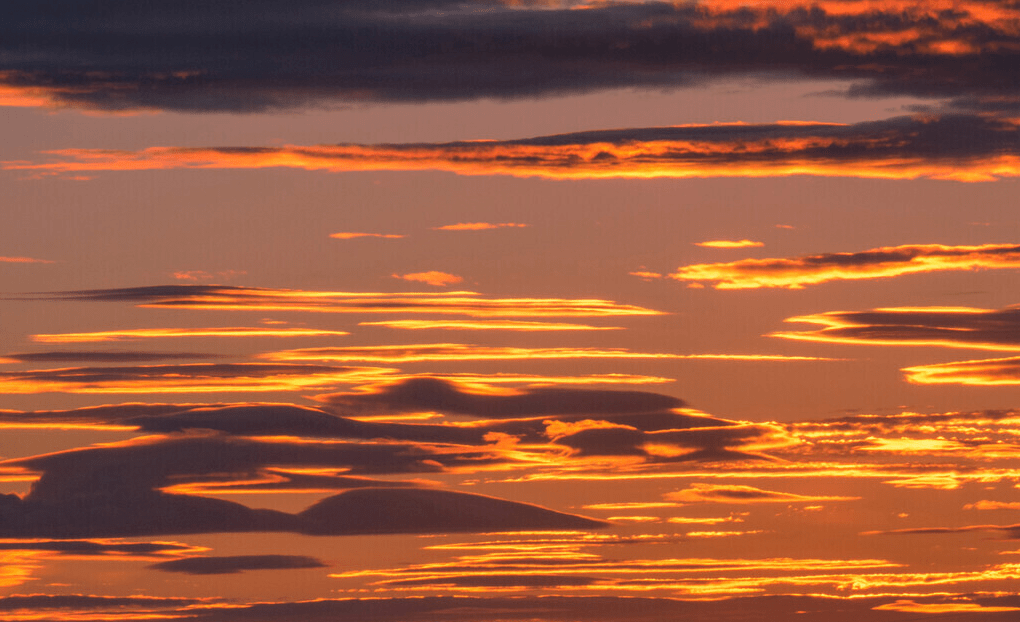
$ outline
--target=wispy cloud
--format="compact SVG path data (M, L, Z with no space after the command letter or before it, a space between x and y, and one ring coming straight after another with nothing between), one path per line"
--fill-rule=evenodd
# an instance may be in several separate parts
M960 361L945 363L914 366L902 369L908 382L918 384L960 384L974 386L1013 386L1020 385L1020 357Z
M665 498L671 501L683 503L718 503L739 504L762 503L805 503L823 501L848 501L859 500L860 497L800 495L800 494L766 490L744 485L723 485L694 483L689 488L666 494Z
M237 311L294 311L336 313L420 313L464 315L475 317L605 317L662 315L662 312L634 305L627 305L608 300L594 299L532 298L490 298L474 292L407 292L397 293L318 291L204 285L166 285L134 288L45 293L24 297L18 299L126 302L152 308L191 309Z
M424 283L435 286L444 287L456 284L464 281L463 277L456 275L439 271L428 271L424 272L403 274L393 274L391 277L407 281Z
M33 341L44 343L74 343L124 341L147 339L196 337L303 337L346 336L349 332L313 329L291 328L224 327L220 328L168 328L134 329L103 331L82 333L38 334L30 336Z
M395 239L403 238L406 236L399 234L362 233L358 232L338 232L329 235L329 237L344 240L368 237L374 238Z
M472 231L493 229L502 228L517 228L528 227L528 224L516 223L509 222L503 223L473 222L462 222L454 224L436 227L432 227L435 230L460 231Z
M188 271L176 271L170 276L179 281L186 281L193 282L218 280L225 281L247 274L246 271L230 270L223 270L215 272L210 272L202 270L190 270Z
M624 327L608 326L596 326L583 324L526 321L500 320L477 321L471 320L423 320L400 320L365 322L358 323L362 326L381 326L398 329L411 330L439 329L446 330L498 330L532 332L557 331L622 330Z
M990 117L949 115L941 117L904 117L846 125L824 123L720 124L595 131L510 141L483 140L447 143L368 145L354 144L270 147L152 147L138 151L70 149L47 152L45 161L7 161L0 164L4 169L58 174L87 172L195 169L256 169L281 167L336 172L378 170L442 170L468 175L506 175L557 179L735 177L762 177L809 175L897 179L937 178L964 181L985 181L1020 175L1020 152L1017 148L1018 125Z
M27 257L22 257L0 256L0 263L48 263L46 264L55 263L54 261Z
M763 247L765 243L744 239L740 240L712 240L695 243L696 246L712 248L729 249L759 247Z
M1020 246L1013 244L988 244L972 246L953 246L937 244L924 244L876 248L857 252L830 253L789 258L748 259L725 263L683 265L668 277L678 280L697 283L713 283L715 288L724 289L785 288L796 289L837 280L853 280L887 278L919 273L981 269L1020 269Z

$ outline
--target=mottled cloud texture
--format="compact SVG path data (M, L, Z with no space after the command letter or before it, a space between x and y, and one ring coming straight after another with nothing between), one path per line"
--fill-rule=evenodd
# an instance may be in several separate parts
M162 109L197 111L254 111L366 101L437 101L550 95L622 87L676 87L698 85L717 77L746 73L855 81L852 95L903 95L956 99L957 106L975 108L1016 106L1017 8L1010 2L835 2L774 4L626 2L585 5L570 1L542 1L444 0L323 3L319 0L301 0L283 5L263 0L201 4L181 2L84 3L73 0L50 0L12 5L0 30L0 73L7 105L66 105L105 110Z

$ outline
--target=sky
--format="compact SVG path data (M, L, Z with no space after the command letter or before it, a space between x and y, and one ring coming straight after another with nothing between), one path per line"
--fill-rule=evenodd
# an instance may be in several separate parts
M0 234L0 621L531 622L1016 620L1020 610L1020 228L1020 3L1015 0L620 1L540 0L14 0L0 25L0 170L4 223Z

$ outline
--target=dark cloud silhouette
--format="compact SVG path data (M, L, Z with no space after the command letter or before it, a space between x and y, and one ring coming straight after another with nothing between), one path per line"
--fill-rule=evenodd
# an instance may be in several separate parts
M251 570L274 570L324 568L328 566L316 558L305 556L283 555L244 555L240 556L202 557L192 557L177 559L150 565L149 568L169 572L176 572L197 575L226 574L233 574Z
M198 353L180 352L111 351L45 351L47 352L15 353L0 355L0 360L8 359L20 362L49 362L82 361L94 363L145 362L172 360L194 360L223 358L219 355Z
M867 311L834 311L814 315L788 318L787 322L801 322L819 325L817 330L775 332L773 336L791 339L823 342L901 345L923 345L998 350L1020 350L1020 307L1012 306L1001 309L951 308L889 308Z
M889 530L862 532L866 535L940 535L973 532L990 532L1000 534L1001 539L1012 540L1020 540L1020 524L1013 525L970 525L959 527L942 527L912 528Z
M715 7L690 3L605 3L571 11L577 3L465 1L381 2L302 0L288 3L224 1L209 4L190 0L123 2L49 0L11 5L0 28L0 73L6 86L40 90L57 104L112 110L144 108L244 112L367 101L425 101L536 96L624 87L677 87L701 84L715 77L749 73L780 77L832 78L858 81L849 95L905 94L931 98L960 97L985 102L1016 94L1017 34L1012 24L1019 9L1009 2L996 3L1004 19L985 18L980 4L960 4L950 11L918 2L910 7L858 7L829 3Z
M210 599L176 598L138 596L118 597L94 595L54 595L35 594L31 595L15 595L0 597L0 611L35 610L115 610L119 613L128 613L133 610L142 611L181 608L208 603ZM60 613L54 613L54 619L64 619Z
M26 497L0 495L0 537L85 538L220 532L282 531L323 535L344 535L358 533L424 533L438 531L472 531L493 529L594 528L603 523L526 504L439 490L402 488L392 483L373 492L361 486L373 486L370 480L356 479L352 489L322 501L298 514L251 508L233 502L184 494L171 494L161 488L246 479L286 467L333 467L348 474L439 472L447 466L498 464L502 459L483 450L467 448L455 453L446 448L403 443L327 442L290 442L277 439L257 440L216 435L188 435L139 440L5 461L0 466L40 473Z
M318 400L344 412L356 413L373 412L402 412L433 411L489 418L517 418L541 415L590 415L644 413L683 407L685 402L677 398L648 392L547 388L527 389L515 395L469 393L451 382L433 378L414 378L384 387L375 392L343 393L316 396Z
M47 541L31 540L29 541L10 541L0 542L0 550L23 550L46 551L75 556L102 556L106 555L121 556L125 555L146 556L162 556L178 554L193 550L191 546L166 542L117 542L97 540L51 540Z

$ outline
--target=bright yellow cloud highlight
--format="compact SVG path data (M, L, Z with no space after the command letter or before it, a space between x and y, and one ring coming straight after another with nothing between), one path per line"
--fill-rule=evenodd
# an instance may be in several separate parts
M915 384L959 384L973 386L1013 386L1020 385L1020 356L995 359L973 360L917 366L902 368L908 382Z
M66 343L111 342L131 340L167 338L202 337L288 337L337 336L349 335L349 332L311 329L291 328L270 329L272 328L226 327L224 328L160 329L133 329L82 333L38 334L30 336L33 341L44 343Z
M1020 269L1020 244L990 244L975 246L951 246L936 244L926 244L876 248L854 253L832 253L791 258L746 259L728 263L696 264L681 267L668 277L681 281L714 283L716 289L801 288L837 280L857 280L895 277L904 275L930 272L987 269Z
M366 237L389 239L397 239L404 238L404 235L396 234L363 233L359 232L338 232L329 235L332 238L345 240Z
M760 247L764 246L764 243L745 239L741 240L713 240L695 243L696 246L711 248L727 249L731 249L755 247Z
M623 330L623 327L611 326L595 326L582 324L503 320L478 321L464 320L393 320L389 321L361 322L359 326L382 326L395 329L412 330L440 329L447 330L498 330L532 332L553 331Z
M437 227L433 227L434 230L459 231L472 231L493 229L500 228L519 228L528 227L528 224L507 222L505 223L470 222L464 222Z
M390 275L394 278L401 279L406 281L426 283L430 285L444 287L464 281L463 277L439 271L426 271L428 272L410 273L401 275L397 274Z

